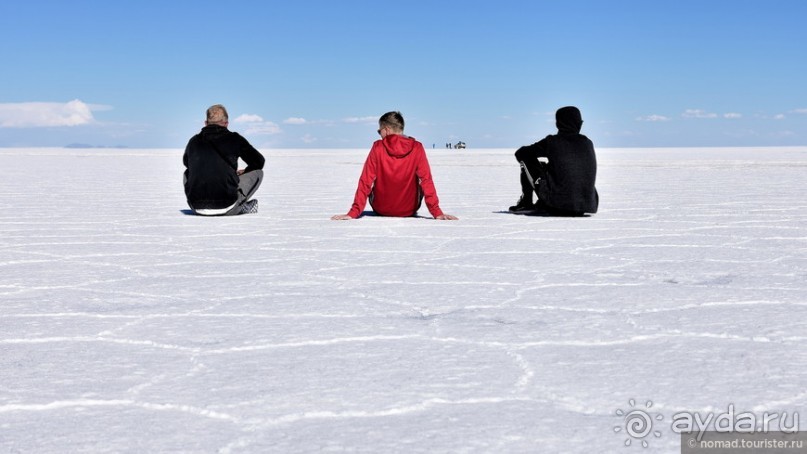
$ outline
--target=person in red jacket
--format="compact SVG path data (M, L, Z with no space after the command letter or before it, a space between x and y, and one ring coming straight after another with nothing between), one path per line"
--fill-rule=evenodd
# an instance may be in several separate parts
M368 200L374 212L380 216L407 217L416 215L424 198L429 211L436 220L455 220L459 218L442 212L423 145L413 138L403 135L404 127L404 120L400 112L387 112L380 117L378 133L382 139L374 142L365 163L359 180L352 207L346 215L333 215L332 220L346 220L360 218Z

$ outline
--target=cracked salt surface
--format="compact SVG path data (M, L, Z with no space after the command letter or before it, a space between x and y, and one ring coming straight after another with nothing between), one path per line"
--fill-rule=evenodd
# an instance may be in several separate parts
M632 400L651 401L667 423L674 412L715 411L733 404L738 411L801 412L803 429L807 416L807 221L807 204L801 191L807 159L806 148L599 150L601 212L585 219L516 216L499 212L516 199L518 169L509 150L434 151L429 154L443 209L460 217L458 222L370 217L346 223L328 220L349 207L366 150L267 150L267 178L259 193L260 213L232 218L203 218L183 214L181 150L0 149L0 452L517 452L627 452L615 410ZM655 452L679 452L679 437L666 425L649 445Z

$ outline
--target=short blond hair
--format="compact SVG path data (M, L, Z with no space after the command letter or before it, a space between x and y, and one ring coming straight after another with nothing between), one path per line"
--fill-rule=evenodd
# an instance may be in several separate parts
M392 111L386 113L379 118L379 124L380 128L387 127L391 129L397 133L403 133L405 124L402 114L398 111Z
M217 104L208 108L206 112L206 124L220 124L228 122L228 114L226 109L222 104Z

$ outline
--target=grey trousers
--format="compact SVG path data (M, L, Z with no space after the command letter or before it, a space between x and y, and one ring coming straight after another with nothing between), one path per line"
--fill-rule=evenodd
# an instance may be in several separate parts
M239 214L243 204L248 201L257 190L259 188L263 178L263 171L259 169L245 173L239 176L238 198L234 207L228 211L225 215L235 215Z

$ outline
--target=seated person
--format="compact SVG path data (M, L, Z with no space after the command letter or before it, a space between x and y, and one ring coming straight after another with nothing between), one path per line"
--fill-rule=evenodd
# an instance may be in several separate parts
M228 130L228 113L223 105L214 105L207 110L205 124L200 133L192 137L187 144L183 158L186 169L184 173L184 186L188 204L195 213L201 215L233 215L257 212L257 199L249 200L261 184L265 159L248 141L237 133ZM245 169L237 169L239 157L248 165Z
M431 175L430 167L422 144L413 138L403 135L404 127L404 120L400 112L388 112L379 119L378 133L382 138L374 142L364 165L355 195L353 205L347 214L332 216L332 220L348 220L360 217L368 200L375 213L383 216L404 217L415 216L425 196L426 205L433 218L441 220L457 220L456 217L442 212Z
M572 216L581 216L587 213L596 213L598 208L598 195L595 185L597 165L593 142L580 133L583 121L579 109L570 105L556 111L556 123L558 134L549 136L532 145L521 147L514 154L521 167L521 183L522 195L516 205L509 208L510 212L521 212L544 211L551 215ZM537 202L533 202L533 193L537 195ZM542 158L548 162L541 162L538 158Z

